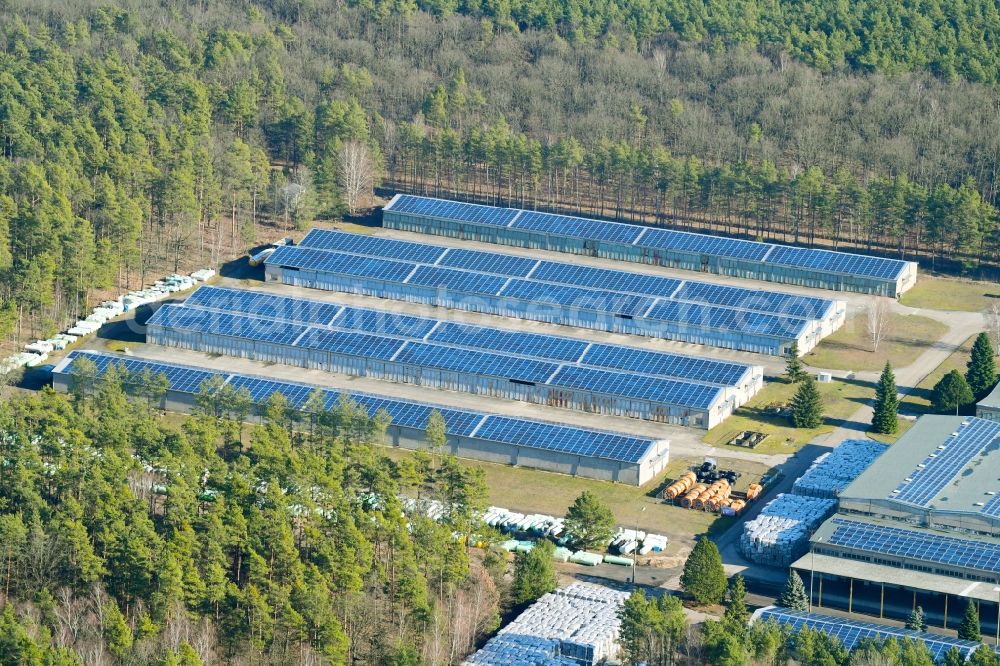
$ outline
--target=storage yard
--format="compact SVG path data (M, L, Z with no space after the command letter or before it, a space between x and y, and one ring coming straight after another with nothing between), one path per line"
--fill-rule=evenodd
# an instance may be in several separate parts
M978 601L984 630L1000 620L995 586L1000 574L1000 492L996 476L1000 423L969 417L924 417L894 446L844 436L831 451L801 461L790 479L773 471L807 440L764 441L760 449L737 449L729 440L780 418L759 405L771 387L788 388L766 380L780 373L793 343L804 356L856 314L866 295L833 298L808 291L822 289L897 297L915 284L916 267L910 262L736 240L571 217L399 195L384 210L385 232L376 236L321 229L253 255L265 282L218 280L177 299L199 281L185 276L103 305L68 333L35 342L24 353L36 365L127 311L164 299L145 323L145 339L124 355L76 348L57 361L52 382L57 391L84 391L113 365L125 368L132 391L141 373L164 374L170 384L159 405L168 411L191 412L200 393L245 389L252 404L248 419L263 419L261 405L279 392L298 410L331 409L349 400L371 415L381 411L390 418L384 441L394 459L426 446L426 425L435 409L444 417L448 452L483 465L492 503L482 522L504 536L497 545L512 553L531 551L540 538L556 542L559 563L630 568L640 558L683 558L698 533L715 536L733 522L733 560L779 573L791 566L807 577L814 610L826 607L896 619L919 603L934 626L953 629L966 598ZM576 583L543 597L467 660L466 664L596 664L615 657L621 592ZM597 488L613 507L619 528L600 553L574 550L559 513L584 489ZM823 629L849 642L864 636L910 636L936 649L972 649L958 640L811 613L764 608L754 618ZM842 377L844 411L869 388L852 374ZM443 513L444 508L404 501L406 512ZM773 289L740 281L747 279L790 285ZM979 409L991 417L992 396ZM579 262L552 253L580 255Z

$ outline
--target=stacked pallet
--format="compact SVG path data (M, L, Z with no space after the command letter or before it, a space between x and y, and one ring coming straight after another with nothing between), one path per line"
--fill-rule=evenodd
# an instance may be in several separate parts
M845 440L831 452L820 456L806 472L794 483L793 492L798 495L825 498L834 498L866 469L887 449L886 445L870 440Z
M809 536L837 507L834 499L806 497L792 494L780 494L766 505L758 517L745 523L740 545L742 554L755 563L783 567L788 566L808 549Z
M567 587L545 595L503 629L481 649L464 661L465 665L512 666L590 666L617 658L619 649L617 644L620 625L618 613L628 594L585 583L575 583Z

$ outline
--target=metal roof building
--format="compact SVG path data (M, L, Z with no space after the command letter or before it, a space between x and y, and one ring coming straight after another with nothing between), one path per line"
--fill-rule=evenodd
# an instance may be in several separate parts
M879 294L896 298L916 283L917 263L857 254L719 237L710 235L509 208L499 208L398 193L383 210L383 225L388 228L521 247L534 248L727 275L817 288Z
M979 604L984 628L1000 628L1000 423L974 417L924 416L851 484L840 493L838 511L813 534L810 552L792 565L808 574L819 573L828 590L848 601L848 608L856 607L859 591L879 589L882 596L875 607L885 613L885 595L904 596L906 606L922 605L932 618L947 626L950 614L952 627L969 599ZM869 607L877 602L869 597Z
M976 406L976 417L997 421L1000 421L1000 384L998 384L989 395L982 399Z
M107 353L73 351L53 369L53 387L60 392L74 390L74 362L83 356L94 363L100 376L112 366L126 369L126 390L138 389L138 376L145 370L167 376L170 387L159 406L171 411L186 412L194 409L196 396L207 380L217 376L227 385L248 391L255 405L259 405L274 393L281 393L293 407L302 409L311 394L318 389L323 393L325 409L334 409L342 399L350 399L372 416L383 409L391 419L384 444L412 449L424 446L427 421L432 410L438 410L444 417L449 450L457 456L496 463L515 465L640 486L655 477L668 462L669 442L613 432L567 426L534 419L516 418L405 400L368 393L344 393L335 389L259 376L230 373Z
M266 279L291 285L386 298L619 333L639 335L759 353L785 355L794 341L803 355L845 323L847 305L841 301L735 287L510 255L313 229L297 247L280 247L265 261Z
M393 381L587 411L706 428L717 425L758 390L764 381L762 367L583 341L575 338L502 330L258 292L202 287L183 305L164 305L147 321L147 340L151 343Z

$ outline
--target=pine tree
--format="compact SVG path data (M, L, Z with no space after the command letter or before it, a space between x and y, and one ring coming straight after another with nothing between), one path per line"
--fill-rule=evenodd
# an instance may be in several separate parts
M822 401L815 382L811 377L807 376L802 382L791 403L792 413L791 419L795 428L816 428L820 426L823 420Z
M543 595L554 590L557 584L553 562L554 546L551 541L541 540L535 544L534 548L526 553L520 553L516 556L511 591L511 603L515 606L520 606L534 601Z
M717 604L722 601L726 592L726 578L719 551L716 545L706 537L701 537L686 560L681 579L681 585L699 604Z
M777 605L794 610L801 611L807 611L809 607L809 603L808 596L803 581L797 572L792 570L782 591L776 601Z
M974 396L964 376L957 370L952 370L938 381L932 390L932 405L936 411L946 413L956 413L960 408L973 402Z
M915 631L927 632L928 625L925 618L923 610L921 606L917 606L908 617L905 624L905 628Z
M944 655L940 666L966 666L966 659L962 652L956 647L951 647Z
M966 380L976 400L983 397L993 388L997 380L997 371L995 361L995 351L986 333L980 333L975 340L967 366Z
M958 639L970 640L978 642L982 641L982 634L980 624L979 614L974 602L970 600L965 610L963 617L957 630Z
M740 635L745 631L750 615L746 603L746 590L744 577L737 574L730 582L727 595L729 600L724 614L723 623L732 635Z
M786 375L789 380L794 383L798 383L807 376L804 366L799 356L798 342L794 340L786 356Z
M584 491L569 508L565 517L564 527L572 537L575 545L582 549L587 549L602 544L606 544L615 529L615 519L611 509L595 495L588 491Z
M872 428L876 433L885 434L895 433L898 429L898 392L891 364L887 361L881 375L876 389L872 423Z

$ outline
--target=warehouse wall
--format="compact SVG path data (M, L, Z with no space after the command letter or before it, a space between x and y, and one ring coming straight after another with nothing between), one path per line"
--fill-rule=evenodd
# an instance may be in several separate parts
M436 219L410 213L399 213L389 210L383 212L383 227L468 240L475 240L517 247L541 249L588 256L596 256L613 259L716 274L824 289L875 294L898 297L915 284L918 264L911 262L898 280L885 280L774 265L761 262L639 247L606 241L589 241L544 233Z

